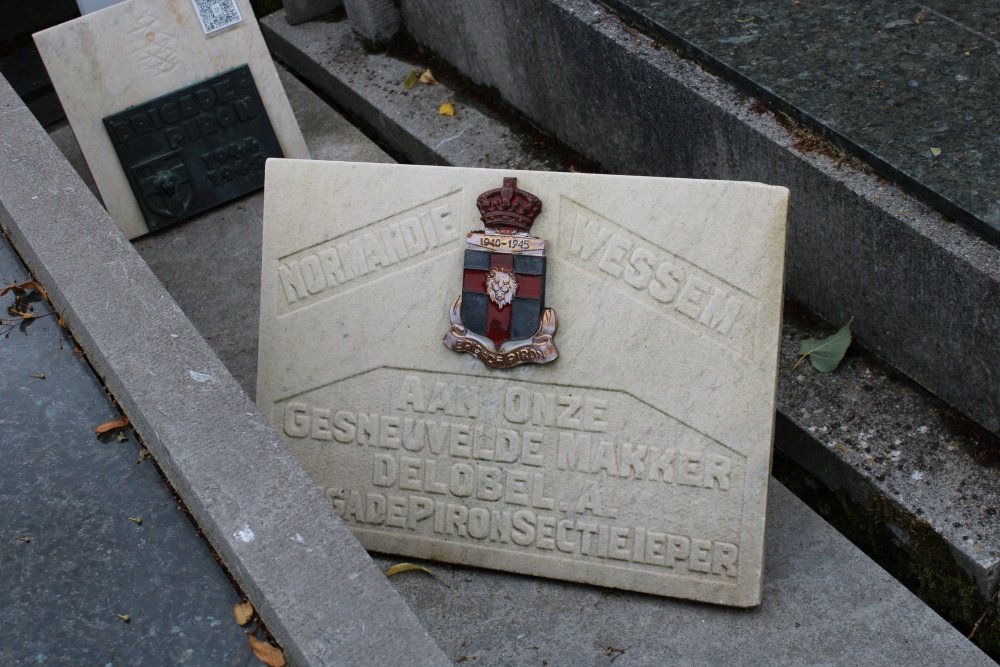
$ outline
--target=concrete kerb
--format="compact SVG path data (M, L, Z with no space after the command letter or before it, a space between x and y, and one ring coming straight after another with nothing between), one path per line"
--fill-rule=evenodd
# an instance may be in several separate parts
M496 89L506 102L571 147L613 173L759 181L788 186L791 192L786 293L831 322L845 323L853 314L856 338L925 387L997 434L1000 430L1000 357L985 355L1000 330L1000 250L941 216L889 183L809 148L803 136L727 83L628 28L604 6L590 0L533 0L517 3L470 3L459 0L402 0L404 31L477 83Z
M407 606L336 515L330 505L93 196L5 80L0 80L0 222L35 277L42 283L97 372L113 394L210 541L285 650L294 665L450 664Z

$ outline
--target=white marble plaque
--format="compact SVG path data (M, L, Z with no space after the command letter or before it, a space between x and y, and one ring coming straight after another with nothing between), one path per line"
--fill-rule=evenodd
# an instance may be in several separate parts
M736 606L760 604L765 517L773 431L788 190L752 183L269 159L266 174L262 277L258 405L368 549ZM450 309L462 290L466 233L483 229L476 197L501 186L506 176L543 201L531 233L548 245L544 303L558 315L556 362L499 370L444 347Z
M230 0L214 4L205 0L129 0L35 34L35 41L109 214L130 239L148 233L146 222L101 119L247 63L285 158L309 158L308 151L257 24L249 0ZM207 35L195 5L216 21L211 27L228 29ZM243 18L234 24L235 8Z

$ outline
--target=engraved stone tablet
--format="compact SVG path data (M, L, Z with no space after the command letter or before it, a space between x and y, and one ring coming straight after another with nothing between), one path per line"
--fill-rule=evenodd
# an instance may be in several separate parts
M258 404L365 546L369 549L737 606L760 603L765 517L773 429L788 191L761 184L573 174L269 160L266 173ZM544 307L558 313L558 359L494 368L470 350L446 348L442 336L474 315L456 307L456 297L481 291L486 261L506 268L513 290L540 291L528 258L545 244ZM484 193L487 206L516 207L517 188L542 202L527 240L513 227L486 239L477 198ZM507 337L489 334L477 343L503 357ZM478 255L470 243L494 250L522 246L521 256ZM497 298L497 313L510 305Z
M283 156L248 66L243 66L107 117L104 123L150 231L185 219L222 203L254 191L263 186L265 159Z
M309 158L308 151L257 24L248 0L227 0L223 3L130 0L35 34L36 43L109 214L130 239L193 214L199 200L219 198L229 185L244 180L237 163L252 155L269 154L265 148L271 133L258 137L258 129L270 124L284 157ZM249 70L260 101L246 102L253 94L240 87L229 100L226 85L207 89L217 97L198 96L198 84L245 65ZM207 174L214 169L220 177L227 167L238 172L221 190L198 181L198 168ZM222 148L229 156L226 165L207 165L191 144L204 140L218 157ZM196 88L179 124L168 121L174 117L168 98L177 91L176 104L185 104L183 89ZM104 120L122 113L132 128L119 123L118 155ZM222 29L207 35L195 6L207 8ZM162 150L151 148L147 159L139 146L152 140L163 141ZM145 126L142 111L157 103L161 104ZM228 128L229 111L236 112L239 122ZM248 119L249 113L262 104L264 112ZM231 84L240 86L245 79L230 75ZM188 187L197 188L186 205ZM183 143L176 135L176 128L184 132ZM147 222L146 212L159 211ZM233 131L234 139L221 138ZM236 13L243 20L233 23Z

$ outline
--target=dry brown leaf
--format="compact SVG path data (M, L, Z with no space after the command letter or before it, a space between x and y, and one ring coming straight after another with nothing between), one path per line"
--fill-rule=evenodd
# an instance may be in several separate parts
M430 85L439 85L437 81L429 69L425 69L421 75L420 74L419 81L422 83Z
M450 588L450 584L441 577L426 567L410 563L400 563L389 568L386 572L386 576L390 577L403 572L412 571L421 571L433 576L443 583L446 586Z
M40 293L47 301L48 299L47 294L44 289L37 283L33 281L28 281L20 284L11 284L6 287L0 292L0 296L6 295L9 291L20 289L24 290L33 289Z
M129 426L129 421L126 416L122 416L120 419L109 421L98 426L93 430L97 434L102 434L118 428L123 428Z
M14 309L7 311L12 315L19 317L23 319L28 320L36 319L38 316L32 313L28 312L22 312Z
M245 601L234 605L233 611L237 624L244 627L251 619L253 617L254 609L252 605L249 601Z
M286 662L282 651L278 648L269 643L259 640L250 634L249 641L254 653L260 660L270 667L284 667Z
M439 108L439 114L442 115L452 117L455 115L455 108L450 100L446 100Z

